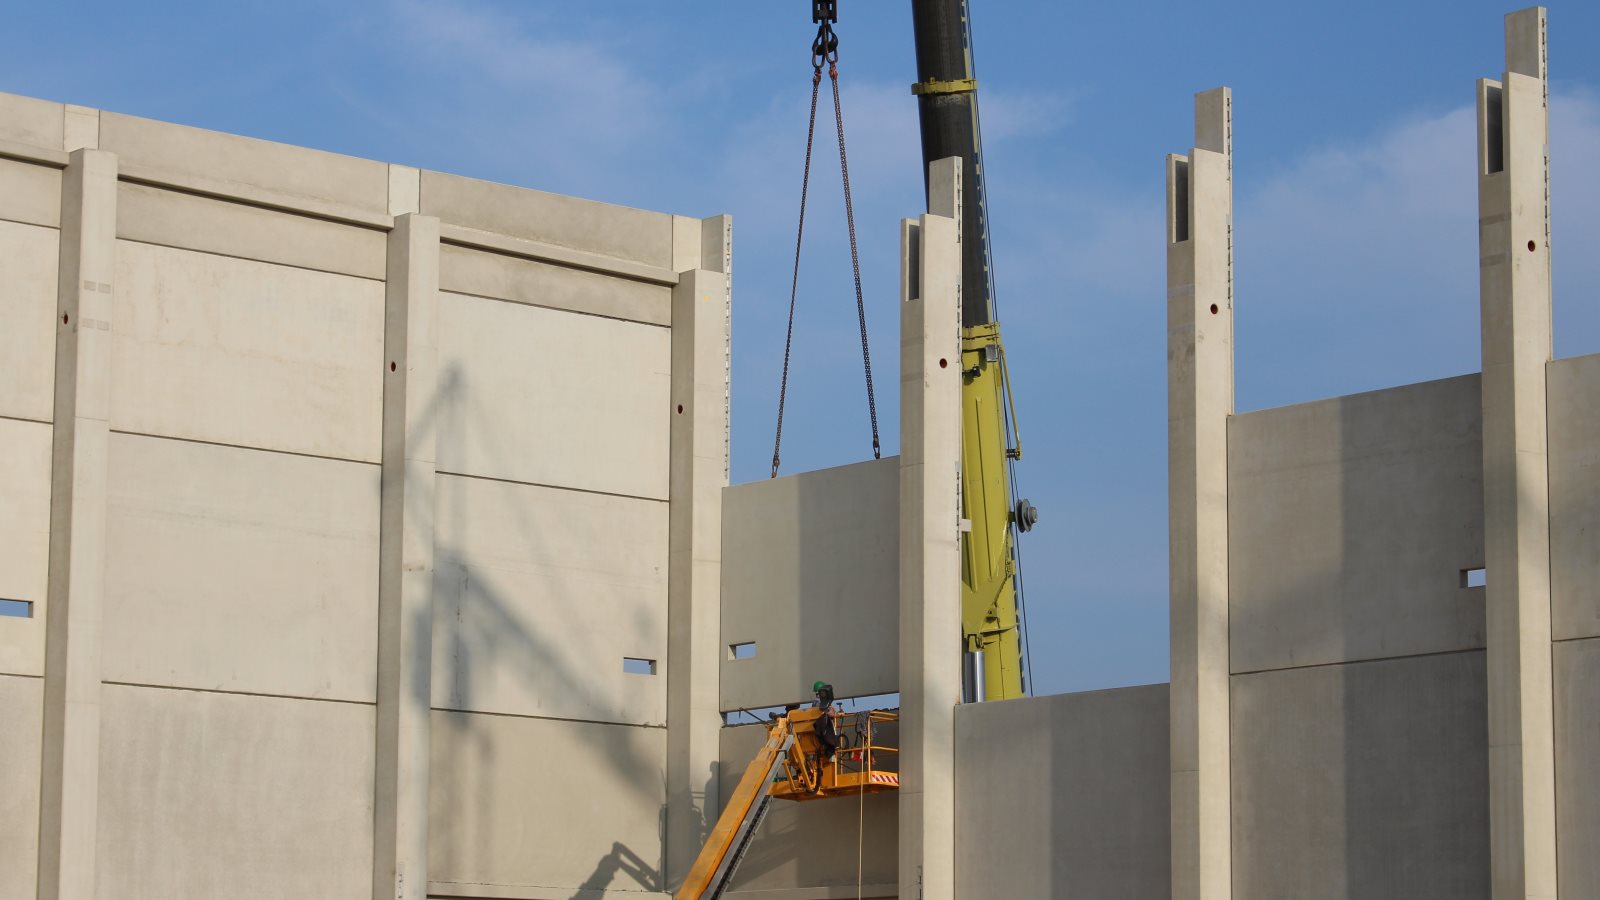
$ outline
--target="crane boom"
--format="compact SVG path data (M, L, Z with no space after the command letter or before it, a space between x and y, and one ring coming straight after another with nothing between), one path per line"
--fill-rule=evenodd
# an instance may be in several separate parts
M1020 457L1020 448L1011 443L1014 428L1004 351L995 310L985 184L968 5L967 0L912 0L918 82L911 88L918 97L925 188L929 163L951 157L962 158L964 174L961 204L963 427L962 462L962 509L972 528L963 535L963 641L975 670L967 688L984 699L1007 699L1026 695L1020 636L1013 523L1026 531L1036 515L1026 503L1014 509L1010 480L1010 462Z

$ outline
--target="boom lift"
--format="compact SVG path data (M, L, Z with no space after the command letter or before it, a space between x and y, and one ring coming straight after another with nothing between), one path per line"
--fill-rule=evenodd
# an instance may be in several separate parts
M802 708L773 715L765 743L746 769L676 896L677 900L709 900L723 895L774 798L801 801L843 796L852 797L898 789L898 750L893 746L898 714L890 711L839 713L827 707ZM828 716L838 740L838 748L830 752L818 734L819 721Z

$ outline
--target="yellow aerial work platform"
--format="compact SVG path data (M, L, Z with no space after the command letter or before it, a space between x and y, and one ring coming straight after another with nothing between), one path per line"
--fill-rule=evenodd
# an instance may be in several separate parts
M800 801L878 793L898 789L898 712L880 710L846 713L818 707L792 710L772 718L767 740L745 771L678 893L677 900L709 900L723 895L773 798ZM834 747L830 753L825 735L832 729Z

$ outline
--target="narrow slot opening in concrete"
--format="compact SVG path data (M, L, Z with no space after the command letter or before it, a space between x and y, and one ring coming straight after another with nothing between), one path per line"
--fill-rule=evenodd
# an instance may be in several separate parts
M656 660L643 658L623 657L623 669L625 673L639 675L656 675Z
M1182 243L1189 239L1190 224L1189 195L1189 164L1187 160L1175 159L1172 163L1172 177L1170 181L1172 193L1171 206L1173 213L1170 225L1171 239L1173 243Z
M33 603L30 601L0 598L0 616L22 618L33 618Z
M1504 171L1503 88L1490 85L1485 87L1484 101L1485 106L1484 129L1485 152L1484 157L1486 174L1493 174Z
M1463 588L1478 587L1482 587L1486 586L1486 568L1478 567L1480 568L1464 569L1460 571L1460 586Z
M748 642L734 643L729 645L729 660L745 660L755 658L757 653L757 643L753 642Z

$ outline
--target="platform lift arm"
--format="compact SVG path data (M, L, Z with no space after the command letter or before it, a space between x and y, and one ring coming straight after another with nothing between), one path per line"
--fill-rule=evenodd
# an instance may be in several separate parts
M709 900L720 896L731 881L738 864L765 815L771 801L770 786L782 769L785 758L794 742L794 735L785 718L780 717L769 730L767 740L745 771L685 880L675 896L679 900Z

